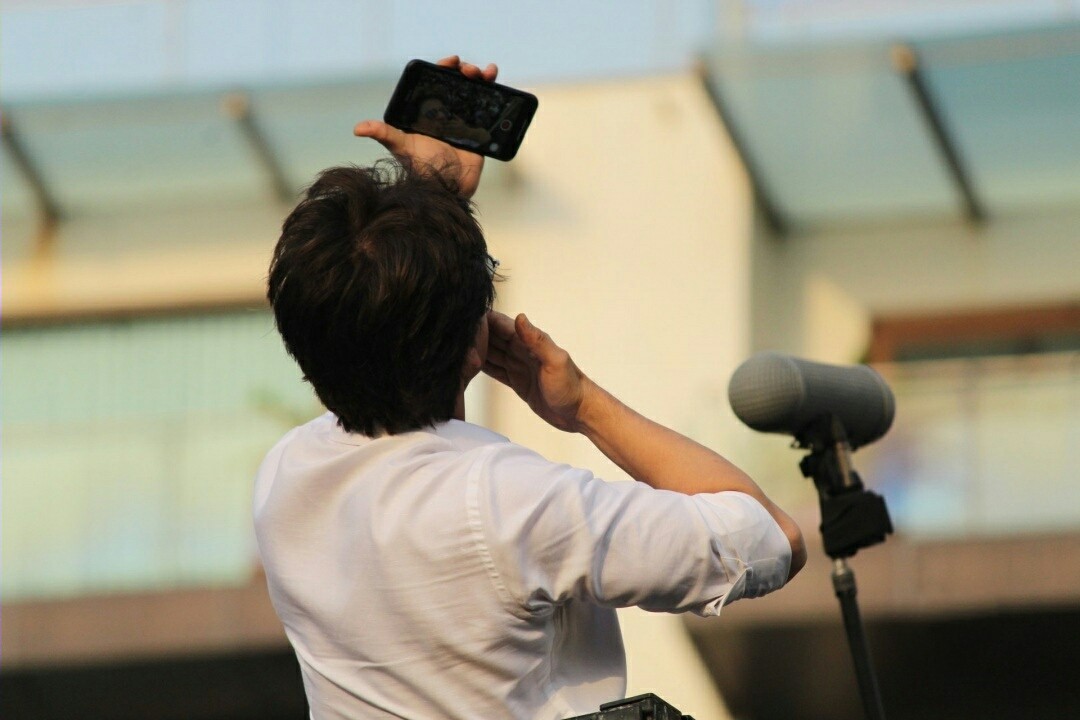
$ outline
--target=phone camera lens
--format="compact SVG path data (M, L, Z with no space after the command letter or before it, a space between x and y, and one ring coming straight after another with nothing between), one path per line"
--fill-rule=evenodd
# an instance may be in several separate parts
M504 131L509 131L512 126L512 121L508 119L503 119L500 124L500 129Z

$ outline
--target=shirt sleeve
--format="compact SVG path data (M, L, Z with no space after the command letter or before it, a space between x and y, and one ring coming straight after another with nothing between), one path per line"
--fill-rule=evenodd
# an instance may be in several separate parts
M743 597L756 597L781 587L787 579L791 557L790 543L775 521L756 500L740 492L691 495L654 489L640 482L608 483L593 476L589 471L551 462L520 446L505 444L492 451L475 468L470 489L470 507L478 537L497 584L517 604L530 613L544 613L573 598L610 607L639 606L649 611L692 612L704 616L717 615L723 605Z

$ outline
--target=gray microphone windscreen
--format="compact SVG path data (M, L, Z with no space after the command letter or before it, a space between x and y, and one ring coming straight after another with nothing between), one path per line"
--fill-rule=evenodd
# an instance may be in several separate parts
M826 414L832 414L841 422L853 448L868 444L883 436L891 426L895 412L895 403L892 391L877 372L865 365L839 366L814 362L777 353L768 352L755 355L743 363L732 376L728 388L731 407L739 419L755 430L799 436L811 422Z

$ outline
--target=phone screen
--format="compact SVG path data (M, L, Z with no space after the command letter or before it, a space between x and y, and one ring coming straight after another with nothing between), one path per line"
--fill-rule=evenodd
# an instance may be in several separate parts
M507 86L467 78L458 71L414 59L406 67L384 116L386 122L403 130L433 136L457 147L500 160L510 160L516 153L537 107L536 96Z

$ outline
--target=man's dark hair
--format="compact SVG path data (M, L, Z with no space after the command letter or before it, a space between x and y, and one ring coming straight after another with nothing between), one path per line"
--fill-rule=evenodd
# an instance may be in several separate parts
M269 270L268 296L287 351L295 358L323 404L336 414L343 429L371 436L419 429L452 418L466 354L476 338L479 323L494 301L493 269L484 238L469 201L459 197L454 186L437 173L417 171L386 160L371 168L335 167L321 173L285 221Z

